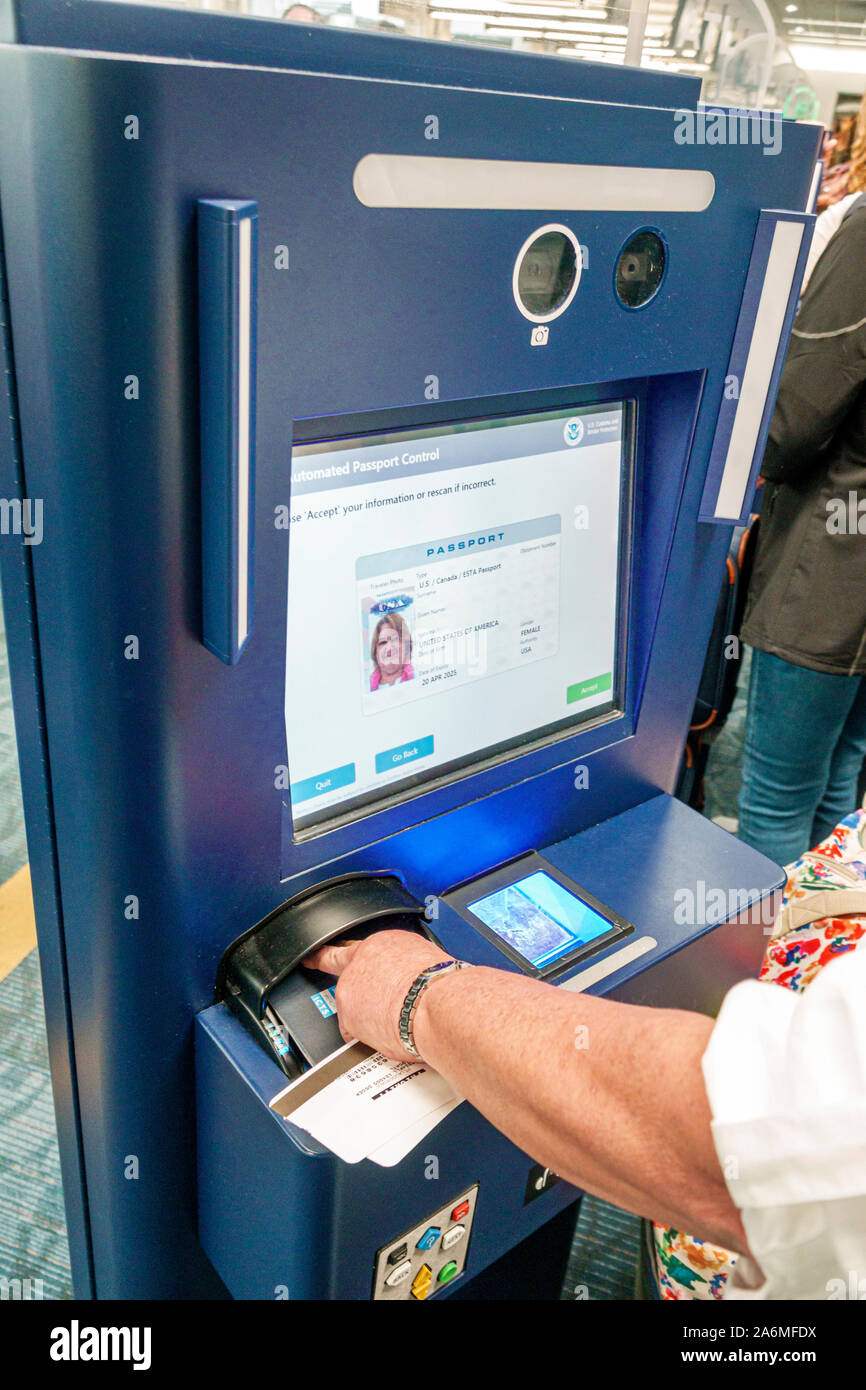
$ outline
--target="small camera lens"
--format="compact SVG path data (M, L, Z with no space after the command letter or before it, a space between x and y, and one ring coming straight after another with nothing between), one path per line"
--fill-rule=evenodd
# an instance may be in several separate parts
M621 252L617 263L615 281L616 294L623 305L630 308L641 307L654 297L658 290L664 275L666 260L665 246L660 236L652 231L644 230L634 235L627 243Z
M573 239L558 229L547 229L534 238L520 255L515 281L515 291L519 305L528 316L535 318L553 316L566 305L575 288L579 275L577 246Z

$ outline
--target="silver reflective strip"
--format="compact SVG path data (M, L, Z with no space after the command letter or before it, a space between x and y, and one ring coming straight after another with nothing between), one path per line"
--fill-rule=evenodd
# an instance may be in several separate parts
M243 646L249 630L249 598L248 585L249 563L250 413L251 339L251 219L245 218L239 222L238 253L239 257L238 278L238 457L237 477L238 495L238 567L237 582L238 604L238 623L237 646Z
M656 939L650 936L644 936L636 939L615 952L585 969L558 986L559 988L573 992L581 992L657 947L658 943Z
M364 206L380 208L569 211L702 212L711 204L715 189L714 175L705 170L533 162L370 153L363 157L356 167L353 182L355 194Z
M735 518L740 516L777 355L805 225L798 221L779 220L775 227L745 368L739 387L739 398L715 508L717 518Z

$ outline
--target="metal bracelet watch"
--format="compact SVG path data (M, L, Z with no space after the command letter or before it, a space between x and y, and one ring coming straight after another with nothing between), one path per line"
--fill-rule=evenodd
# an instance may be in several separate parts
M450 972L468 967L470 963L452 959L435 963L420 973L411 986L404 1000L399 1017L399 1034L401 1043L410 1054L419 1060L421 1059L414 1042L413 1021L416 1009L422 993L433 979Z

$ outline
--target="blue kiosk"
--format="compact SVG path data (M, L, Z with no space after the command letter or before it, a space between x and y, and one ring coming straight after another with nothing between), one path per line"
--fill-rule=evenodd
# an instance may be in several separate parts
M750 916L780 893L782 871L672 798L733 524L747 515L809 240L818 130L754 113L707 112L690 77L90 0L18 0L0 9L0 486L6 500L0 562L76 1293L99 1298L379 1299L556 1297L578 1199L463 1103L396 1166L343 1162L270 1106L278 1091L340 1044L324 981L299 964L312 942L397 923L433 934L452 954L618 997L707 1008L760 958L765 934ZM451 1241L429 1252L433 1289L417 1284L416 1233L433 1226Z

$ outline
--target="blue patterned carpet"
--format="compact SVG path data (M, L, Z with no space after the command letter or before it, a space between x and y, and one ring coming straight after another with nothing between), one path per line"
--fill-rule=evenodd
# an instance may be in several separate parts
M72 1298L72 1292L59 1162L47 1052L38 959L35 950L0 984L0 1278L41 1280L41 1296L47 1299Z
M583 1199L561 1296L562 1301L615 1301L634 1300L636 1274L640 1243L640 1218L589 1195Z
M27 862L27 856L10 683L4 617L0 604L0 884L4 883Z
M43 1298L71 1298L72 1292L38 959L35 950L0 984L0 1279L41 1280ZM27 858L3 616L0 607L0 884L22 867Z

